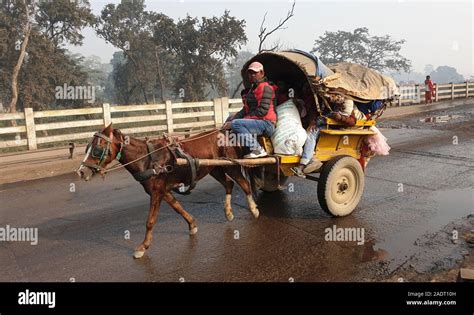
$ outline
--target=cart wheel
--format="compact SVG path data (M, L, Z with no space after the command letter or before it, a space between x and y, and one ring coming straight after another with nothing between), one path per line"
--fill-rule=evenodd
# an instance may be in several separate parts
M318 184L318 200L324 211L333 216L345 216L350 214L357 206L363 194L365 180L364 173L360 164L355 158L348 156L338 156L323 165Z

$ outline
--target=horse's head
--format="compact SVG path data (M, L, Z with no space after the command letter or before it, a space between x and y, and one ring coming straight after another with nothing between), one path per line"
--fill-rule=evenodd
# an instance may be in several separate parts
M104 171L107 165L114 160L119 160L121 156L122 150L124 145L123 141L123 137L119 130L114 130L111 124L99 132L96 132L86 148L85 156L77 172L81 179L88 181L93 176L98 173L104 176Z

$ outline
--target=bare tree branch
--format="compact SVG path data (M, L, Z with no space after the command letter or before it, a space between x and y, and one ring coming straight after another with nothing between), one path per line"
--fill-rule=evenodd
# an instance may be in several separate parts
M287 28L282 26L290 19L290 18L294 16L294 8L296 3L294 0L291 9L287 12L287 16L282 20L280 20L277 26L271 30L267 32L267 28L264 25L266 19L267 11L265 14L262 21L260 28L260 32L258 36L260 41L258 51L259 53L263 51L263 45L268 36L269 36L277 30L285 29Z
M11 80L11 87L12 97L9 106L9 111L12 113L16 112L16 107L18 99L18 76L23 63L25 57L29 39L31 31L30 16L29 8L25 0L23 0L22 3L24 7L26 16L25 20L25 24L23 28L24 38L21 44L19 57L15 66L13 69ZM12 126L16 126L16 119L11 121Z

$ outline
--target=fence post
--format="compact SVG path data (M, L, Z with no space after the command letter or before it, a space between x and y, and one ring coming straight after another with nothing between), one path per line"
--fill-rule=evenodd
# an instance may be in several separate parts
M465 94L467 99L469 96L469 83L467 80L465 83L466 92L467 93Z
M215 122L215 127L220 127L222 124L223 117L222 116L222 99L220 98L214 98L213 101L214 118Z
M417 100L417 104L420 104L421 102L421 89L419 85L417 83L415 86L415 91Z
M451 100L455 99L454 98L454 84L455 83L451 82Z
M165 102L166 112L167 126L167 130L168 134L172 134L173 132L173 117L172 108L172 104L170 100L166 100Z
M434 85L435 91L435 102L438 102L438 84L436 84Z
M102 105L103 113L103 117L104 127L107 127L112 122L111 118L110 105L109 103L103 103Z
M224 123L228 117L229 115L229 99L228 97L224 97L221 99L222 117L222 123Z
M25 119L26 131L28 147L28 150L37 150L36 133L33 110L32 108L24 108Z

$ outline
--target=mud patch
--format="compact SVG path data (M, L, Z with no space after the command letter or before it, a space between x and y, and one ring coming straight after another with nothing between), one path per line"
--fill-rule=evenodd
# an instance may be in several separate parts
M418 120L421 122L432 123L446 123L453 120L459 119L463 117L462 115L443 115L441 116L433 116Z
M401 277L405 281L411 281L415 282L422 281L430 281L453 282L457 280L460 267L470 267L474 266L474 250L466 241L462 235L468 233L474 226L474 216L469 216L445 226L442 230L437 233L425 235L417 240L417 245L423 248L409 259L389 276L385 281L398 281ZM453 241L453 230L459 231L459 238L457 242Z

